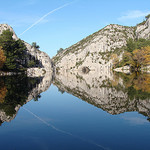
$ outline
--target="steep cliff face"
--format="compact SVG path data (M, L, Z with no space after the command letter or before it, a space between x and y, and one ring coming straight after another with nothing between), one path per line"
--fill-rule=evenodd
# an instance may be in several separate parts
M27 63L32 60L34 60L38 61L38 62L34 68L28 68L27 71L28 75L31 76L40 76L46 72L52 72L53 68L52 70L52 65L51 60L48 55L44 52L40 51L40 50L33 47L29 44L27 42L23 41L26 47L27 48L26 53L28 57L27 56L26 60L22 60L21 59L22 63ZM10 25L4 24L0 24L0 34L2 34L3 30L7 30L8 28L12 33L13 31L13 39L17 40L19 39L12 28L12 27L8 26Z
M112 62L111 57L110 57L112 53L116 53L120 55L121 58L121 55L124 50L124 46L126 46L128 38L129 39L130 38L134 39L138 38L142 38L149 39L150 37L150 18L148 18L146 22L144 24L140 24L134 27L130 27L112 24L107 26L99 31L91 35L80 41L74 45L68 48L56 55L53 59L54 62L56 67L58 71L67 70L73 71L76 70L80 70L85 66L89 67L89 69L99 71L103 69L108 69L112 67Z
M148 18L146 22L143 24L141 24L137 25L136 30L136 34L137 38L139 38L150 39L150 18Z

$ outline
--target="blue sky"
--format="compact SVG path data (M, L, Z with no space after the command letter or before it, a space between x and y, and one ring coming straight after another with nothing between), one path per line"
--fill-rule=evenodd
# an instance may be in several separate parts
M116 24L133 26L142 21L143 21L145 15L150 13L150 0L127 0L123 1L119 0L41 0L9 0L7 1L1 1L0 10L0 23L6 23L12 26L19 38L31 44L33 42L37 42L38 45L40 45L40 50L44 51L49 54L50 57L54 56L59 48L66 48L79 41L85 37L99 30L109 24ZM51 11L54 11L47 16L42 17ZM60 7L63 8L56 9ZM65 4L69 4L65 6Z

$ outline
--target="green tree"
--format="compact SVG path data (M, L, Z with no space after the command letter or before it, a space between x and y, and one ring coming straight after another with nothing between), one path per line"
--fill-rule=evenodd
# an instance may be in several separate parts
M121 66L130 65L131 66L135 66L135 62L134 62L132 53L125 51L123 55L123 58L121 62L120 61Z
M36 42L32 42L32 47L38 49L41 47L39 45L38 46Z
M136 42L131 38L130 37L127 41L126 48L127 51L131 53L133 50L137 48Z
M13 34L10 30L4 30L2 34L0 36L0 46L2 47L6 57L6 60L3 67L4 70L8 70L12 71L10 70L21 71L25 66L25 64L22 64L22 59L23 61L26 57L26 47L23 42L19 39L20 40L15 40L12 38Z
M149 13L146 17L145 15L146 21L149 17L150 19L150 14Z
M143 47L149 46L150 44L150 40L145 39L141 38L136 40L134 40L131 38L130 37L127 41L126 48L127 51L131 53L133 52L133 50L137 49L141 49Z
M63 51L65 49L61 48L58 50L57 49L57 54Z

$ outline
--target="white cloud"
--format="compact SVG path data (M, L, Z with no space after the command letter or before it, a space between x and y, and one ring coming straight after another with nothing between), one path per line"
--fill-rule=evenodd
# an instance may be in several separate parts
M135 19L139 18L144 17L149 14L150 14L150 11L145 11L135 10L131 10L133 11L129 11L125 13L123 13L125 14L118 18L119 21L123 21L131 19Z
M125 120L130 121L128 122L134 125L142 125L146 123L149 123L147 120L139 117L120 117L123 118Z

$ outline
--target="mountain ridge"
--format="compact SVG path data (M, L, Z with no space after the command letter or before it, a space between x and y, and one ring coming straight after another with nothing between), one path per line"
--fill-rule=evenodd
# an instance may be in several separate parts
M112 60L110 60L110 54L114 52L115 51L120 54L119 55L121 60L121 55L127 43L127 40L130 38L135 40L136 39L142 38L146 39L150 39L150 18L148 17L145 22L144 22L133 27L124 26L115 24L112 24L108 25L100 30L90 35L73 45L59 53L54 57L52 59L53 63L54 61L56 71L71 70L69 71L82 70L82 68L86 66L87 67L91 70L96 70L98 71L102 69L100 68L112 68L113 64L112 65Z

